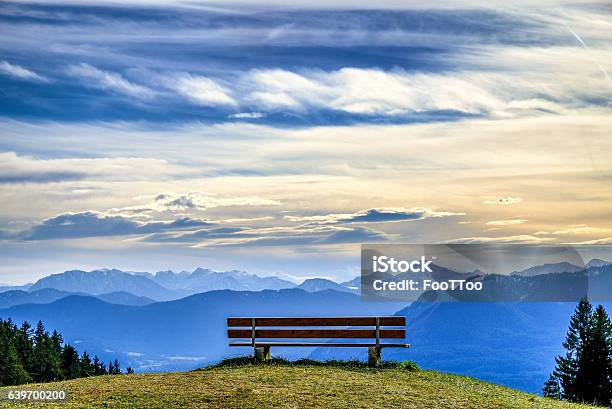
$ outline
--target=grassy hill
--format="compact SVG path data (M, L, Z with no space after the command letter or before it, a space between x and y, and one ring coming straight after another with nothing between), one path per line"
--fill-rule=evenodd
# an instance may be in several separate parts
M54 405L40 403L40 407L81 408L275 408L478 408L589 408L591 407L554 401L470 378L431 371L411 371L398 367L379 369L370 369L357 365L325 365L280 363L272 365L224 365L189 372L133 375L103 376L45 384L19 386L12 389L66 389L69 395L68 402ZM0 408L16 408L12 404L0 403ZM0 392L4 397L8 388L0 388Z

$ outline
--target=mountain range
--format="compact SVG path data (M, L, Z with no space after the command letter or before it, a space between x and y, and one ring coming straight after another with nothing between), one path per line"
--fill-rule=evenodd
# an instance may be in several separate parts
M46 304L73 295L89 295L81 292L70 292L59 290L52 288L43 288L45 289L30 291L16 290L0 292L0 308L8 308L16 305L27 304ZM110 293L100 294L94 297L108 303L137 306L150 304L156 301L149 298L134 295L124 291L119 291Z
M569 273L587 269L594 267L601 267L612 263L611 262L599 259L591 259L589 262L582 266L573 264L568 262L550 263L531 267L524 270L511 273L512 275L531 276L556 273Z
M218 272L206 269L199 268L191 272L185 272L175 273L171 271L161 271L154 274L126 272L115 269L102 269L90 271L72 270L42 278L27 288L28 292L49 288L74 293L81 293L96 295L121 291L160 301L164 301L182 298L189 295L221 289L256 291L267 289L294 288L296 284L273 276L269 277L261 277L241 271Z

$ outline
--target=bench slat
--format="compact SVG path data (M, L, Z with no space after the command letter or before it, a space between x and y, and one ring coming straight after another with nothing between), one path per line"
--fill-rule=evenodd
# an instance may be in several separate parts
M255 334L255 338L363 338L376 338L376 331L372 329L256 329ZM380 332L380 338L405 338L405 329L382 329ZM228 338L252 338L252 333L251 329L228 329Z
M256 327L270 326L271 327L296 326L376 326L376 317L314 317L310 318L294 317L256 317L255 320ZM405 316L388 316L386 317L380 317L380 326L405 326ZM227 319L227 327L251 327L252 323L252 318L244 317L231 317Z
M274 346L283 347L371 347L378 346L374 343L334 343L312 342L257 342L255 346L262 347L270 347ZM379 345L382 348L386 347L405 348L410 347L410 344L398 343L383 343ZM252 346L252 342L232 342L228 346L251 347Z

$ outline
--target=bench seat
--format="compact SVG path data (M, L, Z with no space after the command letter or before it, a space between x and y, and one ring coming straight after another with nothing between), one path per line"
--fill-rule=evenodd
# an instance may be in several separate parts
M376 347L377 343L336 343L314 342L265 342L257 341L256 344L257 347L330 347ZM410 347L410 344L402 343L382 343L377 346L383 348L387 347L400 348L406 348ZM250 347L254 345L250 342L232 342L228 346Z
M372 366L381 366L381 352L383 348L408 348L410 344L398 342L380 342L385 339L404 339L406 334L405 325L405 316L388 316L386 317L233 317L227 318L227 335L229 339L243 339L238 341L230 341L229 347L253 347L255 359L259 361L267 361L270 357L270 347L363 347L368 348L368 363ZM353 339L353 342L338 342L337 339ZM279 339L279 341L269 341L269 339Z

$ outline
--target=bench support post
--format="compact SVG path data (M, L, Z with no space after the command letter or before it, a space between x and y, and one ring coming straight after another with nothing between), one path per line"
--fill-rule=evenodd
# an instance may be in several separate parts
M373 367L380 367L381 365L381 349L383 348L376 346L370 346L372 347L368 347L368 366Z
M255 347L254 350L254 357L256 362L265 362L269 361L270 357L270 346L264 346L262 347Z

